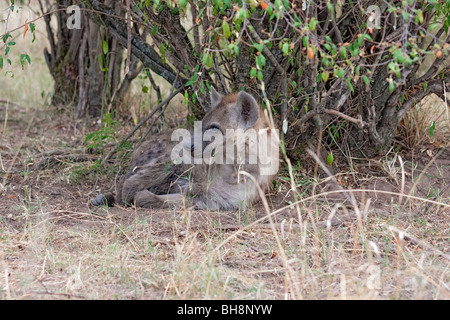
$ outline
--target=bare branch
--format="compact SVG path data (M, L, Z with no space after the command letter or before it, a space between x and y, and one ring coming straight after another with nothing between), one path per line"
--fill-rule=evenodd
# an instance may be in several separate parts
M149 68L172 84L176 77L176 73L170 66L163 62L159 54L147 43L133 32L132 33L131 41L132 49L132 53L143 62L144 66ZM121 20L112 18L115 16L113 11L106 7L96 0L92 0L90 3L94 10L89 12L92 19L99 24L105 24L110 32L121 42L123 46L126 46L128 42L127 30L126 23ZM181 78L176 85L176 88L181 88L182 82ZM101 17L99 13L103 13Z
M47 36L49 40L50 46L50 54L46 59L49 66L49 68L56 59L56 47L54 34L50 24L51 16L50 17L50 12L45 12L43 6L42 2L43 1L39 0L39 3L41 11L43 15L46 26Z
M417 93L412 97L405 103L403 105L398 111L396 115L396 123L399 123L407 112L417 103L423 99L423 98L432 93L438 93L443 92L444 88L443 82L440 80L434 80L428 84L428 88L424 91L422 90ZM450 83L446 83L446 91L450 90Z
M130 0L125 0L126 4L127 24L127 57L125 71L125 75L129 74L130 69L131 59L131 42L132 38L131 29L131 17Z
M77 109L76 113L76 117L79 118L84 114L87 101L86 91L85 74L84 60L88 37L88 28L85 28L83 35L79 53L78 67L79 71L79 93Z
M360 115L359 115L358 119L356 119L347 115L343 114L343 113L333 109L324 109L323 112L329 114L335 115L340 117L350 122L357 124L360 129L361 129L368 124L367 123L363 121Z

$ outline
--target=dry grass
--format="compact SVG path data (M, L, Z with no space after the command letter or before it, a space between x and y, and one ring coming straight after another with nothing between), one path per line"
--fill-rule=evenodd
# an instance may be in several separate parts
M448 142L450 138L450 111L449 105L433 94L427 97L426 97L416 106L406 114L398 129L398 135L400 138L402 143L409 149L419 148L431 143L437 146L445 146ZM434 134L430 136L430 128L434 120L435 124ZM450 95L448 97L450 100Z
M105 175L92 172L92 162L78 163L65 161L47 170L37 170L36 165L41 159L39 153L60 149L73 152L84 138L82 124L73 125L69 118L42 122L38 118L25 137L20 152L14 142L14 137L21 135L28 119L19 114L8 121L6 134L1 137L3 166L11 171L2 187L0 200L0 294L3 299L321 299L449 299L449 192L442 188L449 184L448 164L434 160L430 171L422 177L413 196L408 196L408 192L429 159L423 163L418 160L405 160L403 171L400 162L387 157L377 169L389 171L355 173L357 180L373 186L378 192L354 192L357 206L343 204L343 197L333 198L331 193L318 194L327 181L320 178L316 195L303 194L305 180L315 180L305 170L293 170L295 190L285 181L286 175L282 170L277 180L280 189L268 196L272 223L260 203L246 212L158 211L129 208L90 208L89 203L98 191L108 187ZM402 170L407 180L403 194L399 193L402 183ZM85 173L73 180L75 170ZM397 187L386 191L385 187L390 184ZM361 214L361 220L356 217L357 209ZM294 192L299 202L294 204ZM18 157L10 168L17 152ZM2 169L2 180L6 176ZM57 127L52 131L47 127Z
M0 145L0 299L355 299L450 299L449 223L450 205L448 146L435 158L437 151L423 139L428 119L420 120L423 125L401 134L406 144L427 150L419 158L408 155L391 152L385 158L373 163L355 163L355 170L337 173L338 180L356 197L354 206L345 201L341 194L327 192L331 181L323 175L315 188L315 194L310 194L315 176L303 168L289 168L284 161L277 182L278 189L268 196L269 212L260 204L244 212L156 211L131 208L91 208L89 203L99 190L111 188L112 182L105 179L106 173L96 173L93 161L78 163L66 159L46 170L37 170L36 166L41 159L57 150L62 153L81 152L88 125L64 115L54 116L41 98L41 91L49 92L52 85L44 62L39 58L45 43L40 36L35 45L25 47L32 57L33 64L22 71L16 69L14 80L1 75L0 96L23 106L0 107L1 132ZM439 121L434 139L448 138L449 131L447 110L439 108L433 120ZM130 101L141 113L154 97L144 96L138 82ZM376 191L350 191L357 188L371 189ZM441 140L433 140L438 147L443 147ZM423 111L408 117L422 116ZM420 174L428 163L426 174Z
M407 212L404 205L377 209L369 206L364 219L350 219L326 229L326 222L334 208L322 203L314 212L314 201L320 201L321 197L317 196L301 203L302 230L295 210L286 209L273 216L275 229L281 244L277 244L271 225L267 220L251 224L242 223L244 213L230 213L155 211L116 208L94 212L78 201L65 201L52 196L46 198L36 194L28 198L20 192L7 191L5 196L18 193L9 215L1 215L0 251L2 277L0 281L2 298L21 299L73 298L90 299L282 299L286 298L319 299L449 299L448 253L441 252L448 250L449 218L449 206L434 205L423 214L418 205L423 203L414 199ZM247 222L255 222L257 218L264 219L264 213L255 209L255 218ZM334 217L346 217L343 210L335 212ZM63 199L72 192L68 186L63 192ZM440 201L448 203L448 198Z

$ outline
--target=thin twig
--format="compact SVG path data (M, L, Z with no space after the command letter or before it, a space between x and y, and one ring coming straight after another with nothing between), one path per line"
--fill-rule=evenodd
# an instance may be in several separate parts
M323 109L323 112L329 114L335 115L340 117L350 122L352 122L358 125L358 126L361 130L365 125L369 125L368 124L364 122L360 116L358 117L360 118L356 119L347 115L346 115L339 111L332 109Z

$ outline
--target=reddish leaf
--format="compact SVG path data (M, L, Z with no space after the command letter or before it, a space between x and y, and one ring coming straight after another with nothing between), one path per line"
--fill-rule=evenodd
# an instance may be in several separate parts
M23 37L24 39L28 30L29 26L27 22L28 19L26 19L25 24L25 29L23 35Z

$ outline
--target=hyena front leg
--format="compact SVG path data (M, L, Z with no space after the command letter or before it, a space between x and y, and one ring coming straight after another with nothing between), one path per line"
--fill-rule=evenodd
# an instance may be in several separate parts
M168 170L164 164L155 164L150 166L142 167L125 178L120 188L118 197L122 203L130 205L140 191L144 191L156 186L159 187L164 191L169 190L170 186L171 176L173 175L173 171L169 166Z
M134 203L136 207L151 208L160 208L175 207L180 208L184 205L185 199L182 194L177 194L157 195L147 190L144 190L137 192L134 198Z

